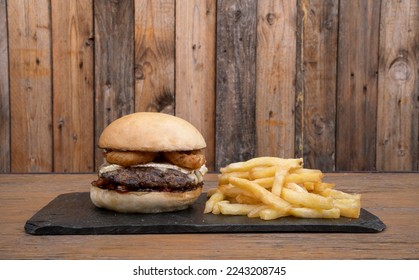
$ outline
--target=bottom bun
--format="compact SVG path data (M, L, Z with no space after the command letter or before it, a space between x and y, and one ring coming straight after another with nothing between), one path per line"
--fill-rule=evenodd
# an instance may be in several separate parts
M196 201L202 191L202 186L194 190L185 192L132 192L120 193L112 190L102 189L91 185L90 192L90 196L91 200L96 207L103 208L118 212L127 213L154 213L169 212L186 209L190 205Z

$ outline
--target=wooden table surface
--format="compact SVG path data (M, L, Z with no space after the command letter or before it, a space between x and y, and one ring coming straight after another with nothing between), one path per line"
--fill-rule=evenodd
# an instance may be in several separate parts
M59 194L72 192L89 191L90 182L96 178L96 174L22 174L0 175L0 259L419 259L419 173L327 173L323 181L336 183L336 188L344 191L361 193L363 207L380 218L387 226L385 231L378 233L351 234L347 233L256 233L234 234L152 234L126 235L87 235L35 236L24 233L24 224L34 214ZM205 190L216 185L216 174L206 174Z

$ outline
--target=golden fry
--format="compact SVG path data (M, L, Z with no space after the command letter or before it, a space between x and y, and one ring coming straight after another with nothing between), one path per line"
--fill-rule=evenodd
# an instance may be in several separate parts
M247 171L256 166L268 166L277 165L288 166L291 168L301 167L303 162L302 158L294 159L286 159L274 157L257 157L244 162L240 162L232 163L225 167L220 169L221 173L226 173L238 171Z
M293 216L303 218L339 218L340 216L340 211L338 208L326 209L322 209L302 208L293 208L289 210L289 213Z
M289 169L284 169L280 167L277 167L274 176L275 174L274 181L272 187L272 193L278 196L280 196L284 183L286 174L287 174Z
M278 209L268 208L264 208L266 209L262 209L259 213L260 218L264 220L270 220L277 219L281 217L289 216L289 212L287 211L283 211Z
M296 206L300 206L308 208L321 209L329 209L333 208L333 198L326 198L320 195L311 193L299 192L287 188L283 188L281 197L286 201Z
M217 203L221 213L225 215L249 215L247 214L256 208L257 208L261 206L260 204L232 204L224 201L222 202Z
M225 198L224 194L220 191L218 190L206 201L205 210L204 208L204 213L211 213L213 210L214 205L220 201L224 200Z
M306 182L321 182L323 175L322 173L303 173L299 174L290 174L285 177L285 182L287 183L291 182L299 184L302 184Z
M318 169L302 168L303 162L301 158L293 159L287 159L272 157L259 157L242 162L232 163L220 169L221 173L218 178L218 185L216 189L210 189L204 211L206 213L230 215L246 215L250 218L257 217L264 220L271 220L290 215L303 218L337 218L342 217L359 218L361 208L360 195L343 192L334 189L335 185L331 183L322 182L324 174Z
M231 177L229 180L231 184L232 184L242 189L252 193L255 197L264 203L269 205L277 209L280 209L286 211L291 207L289 203L277 196L271 193L271 192L249 180L239 178Z
M274 181L274 177L268 177L266 178L261 178L253 180L253 182L265 188L272 188L273 186Z
M336 208L340 209L340 215L344 217L353 218L358 218L360 214L361 205L359 199L349 198L340 198L338 199L334 199L333 203Z

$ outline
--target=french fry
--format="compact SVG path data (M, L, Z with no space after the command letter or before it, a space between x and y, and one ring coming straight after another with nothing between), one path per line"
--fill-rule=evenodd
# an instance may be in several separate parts
M276 169L273 183L271 192L276 195L279 196L281 195L282 188L284 184L286 174L287 174L289 170L290 169L286 168L285 169L278 166L277 165Z
M228 177L232 176L240 178L249 178L249 172L245 171L243 172L233 172L229 173L221 174L218 176L218 180L219 184L228 184Z
M253 180L252 181L257 184L265 188L272 188L273 186L274 181L274 177L269 177L265 178L261 178Z
M340 211L338 208L326 209L322 209L302 208L290 208L289 213L293 216L303 218L339 218L340 216Z
M247 171L256 166L267 166L278 165L289 166L290 168L294 168L301 167L303 162L302 158L294 159L286 159L274 157L257 157L244 162L240 162L232 163L223 168L220 169L221 173L228 173L238 171Z
M207 193L207 197L211 197L218 189L219 188L212 188L210 189L209 189Z
M293 173L295 174L290 174L285 177L285 182L287 183L291 182L299 184L301 184L305 182L321 182L323 175L322 173L299 173L301 174Z
M220 201L224 200L225 198L225 196L221 191L217 190L206 202L205 206L204 213L211 213L213 210L214 205Z
M265 209L269 208L269 206L264 204L260 205L262 206L257 207L248 213L247 215L249 218L253 218L260 217L260 212Z
M300 168L291 168L290 170L290 174L297 174L314 173L322 173L322 171L317 169Z
M314 184L314 188L313 192L318 193L320 193L327 189L331 189L334 188L335 185L333 184L321 182L317 182Z
M240 194L236 196L235 199L238 202L236 203L247 204L260 204L261 202L261 201L252 196L242 195L244 194Z
M239 195L252 196L252 193L237 187L231 184L227 184L229 185L223 185L219 186L219 190L227 197L235 198L236 197Z
M358 218L360 214L361 204L360 206L360 201L359 199L349 198L341 198L337 199L334 199L333 203L335 207L339 209L340 211L340 215L344 217L353 218Z
M326 198L320 195L312 193L297 192L297 191L286 188L283 188L281 196L284 200L292 204L292 205L301 206L306 208L323 209L329 209L333 208L333 198Z
M268 166L270 167L262 166L257 166L253 168L248 172L249 174L249 179L252 180L269 177L274 177L275 173L277 169L277 166Z
M356 199L360 199L360 195L358 194L351 194L341 191L329 188L326 188L320 193L321 195L326 197L341 198Z
M312 182L304 182L303 185L306 190L312 192L314 189L314 184L316 183Z
M297 192L301 192L308 193L308 191L304 188L295 183L287 183L286 186L286 188L293 190Z
M259 157L243 162L235 162L220 169L221 173L218 178L218 185L216 189L210 189L204 211L206 213L230 215L246 215L250 218L259 218L265 220L277 219L289 215L302 218L337 218L341 217L358 218L361 210L361 195L348 193L334 189L335 185L331 183L322 182L324 175L319 169L302 168L302 159L287 159L272 157Z
M239 178L231 177L229 179L230 183L242 189L252 193L254 196L265 204L267 204L275 208L280 210L287 211L291 207L289 203L277 196L273 194L269 191L253 182L248 180Z
M221 213L225 215L248 215L248 213L255 209L261 206L260 204L232 204L228 202L224 201L217 203Z
M277 219L281 217L289 216L289 212L287 211L283 211L278 209L268 208L264 208L266 209L262 209L259 213L259 215L262 220L270 220Z

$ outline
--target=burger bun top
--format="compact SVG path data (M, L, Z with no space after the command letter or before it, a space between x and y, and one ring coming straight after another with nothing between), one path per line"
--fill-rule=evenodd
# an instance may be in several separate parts
M100 148L123 151L145 151L156 152L179 151L185 151L202 149L206 147L205 140L201 134L192 124L181 118L168 114L153 112L137 112L122 117L112 122L105 128L100 137L98 143Z

